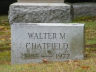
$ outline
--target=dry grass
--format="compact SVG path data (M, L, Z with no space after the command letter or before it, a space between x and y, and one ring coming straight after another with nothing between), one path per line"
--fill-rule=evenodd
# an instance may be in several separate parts
M0 72L96 72L96 19L95 21L96 17L95 16L93 17L85 17L77 18L72 22L80 22L85 23L85 43L86 41L85 45L86 43L85 54L85 60L75 60L73 61L69 60L65 62L53 62L37 63L39 64L35 63L30 64L16 65L12 65L10 64L11 60L9 59L11 59L10 54L11 56L10 49L11 51L11 47L10 40L11 42L10 33L11 35L10 30L10 26L8 22L7 16L0 16Z

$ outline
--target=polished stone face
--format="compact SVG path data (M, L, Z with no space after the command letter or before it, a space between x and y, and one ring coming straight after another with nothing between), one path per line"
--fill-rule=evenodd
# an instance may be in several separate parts
M63 3L65 1L63 0L18 0L18 2L26 2L39 3Z
M68 60L72 59L70 60L83 59L84 57L84 24L74 23L76 24L70 23L15 23L11 25L11 63L14 64L19 64L30 63L34 63L34 62L36 63L43 62L43 59L46 59L48 61L64 61Z

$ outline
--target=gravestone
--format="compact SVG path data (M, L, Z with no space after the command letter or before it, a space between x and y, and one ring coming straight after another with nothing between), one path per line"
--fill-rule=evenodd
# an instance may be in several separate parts
M13 24L13 23L62 23L62 22L70 22L73 19L73 12L72 9L74 8L71 5L63 3L63 0L45 0L43 1L43 0L38 0L39 1L42 2L42 3L32 3L33 1L37 1L37 0L29 0L29 1L32 1L30 3L28 3L28 0L20 0L19 2L16 3L14 3L10 5L10 8L9 8L9 15L8 18L9 18L9 22L10 22L10 24ZM48 1L50 1L50 3L47 3ZM26 1L25 3L23 1ZM46 2L46 3L43 3L43 2ZM20 2L20 1L22 1ZM53 3L53 2L55 2ZM57 3L56 3L57 2Z
M78 17L87 16L95 16L96 14L96 3L75 3L73 4L74 12L74 17Z
M83 59L84 57L84 24L74 23L68 23L70 24L66 23L15 23L11 25L11 42L12 46L11 51L11 63L14 64L19 64L30 63L34 63L34 62L36 63L43 62L43 59L46 59L48 61L65 61L70 59L72 60L79 59Z
M72 10L72 6L67 4L63 3L63 0L42 0L25 0L27 1L22 0L18 0L18 2L10 5L9 12L9 16L8 16L11 27L11 63L14 64L35 63L34 62L38 63L43 61L45 59L48 61L65 61L71 59L73 60L78 59L83 59L84 57L84 24L82 24L76 23L78 24L70 23L71 24L61 22L69 22L72 20L73 16Z
M63 0L18 0L18 2L26 2L39 3L63 3L65 1Z
M81 3L88 2L86 3L91 2L91 3L94 2L92 3L96 2L96 0L66 0L63 2L75 3Z

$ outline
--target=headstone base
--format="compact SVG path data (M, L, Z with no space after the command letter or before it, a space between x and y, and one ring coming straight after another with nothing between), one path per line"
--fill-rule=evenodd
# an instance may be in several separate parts
M72 6L64 3L15 3L10 5L9 16L9 20L10 24L15 23L56 23L69 22L73 19L72 18L73 15L71 11L72 11Z

